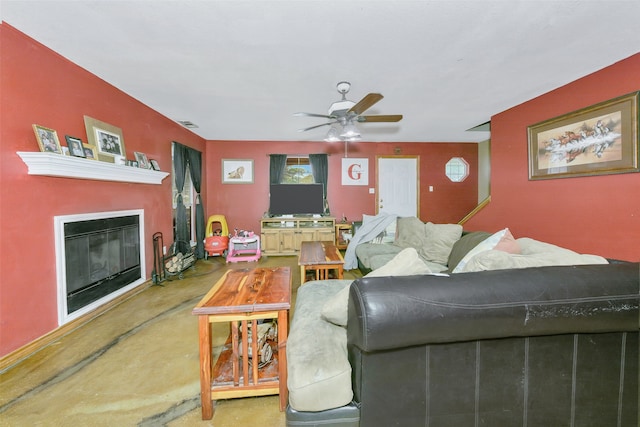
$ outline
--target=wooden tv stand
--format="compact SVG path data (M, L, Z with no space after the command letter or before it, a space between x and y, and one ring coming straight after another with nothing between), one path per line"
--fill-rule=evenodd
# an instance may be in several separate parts
M331 217L295 216L293 217L281 217L263 218L261 221L261 245L262 253L266 255L295 255L299 254L302 241L335 241L335 218Z

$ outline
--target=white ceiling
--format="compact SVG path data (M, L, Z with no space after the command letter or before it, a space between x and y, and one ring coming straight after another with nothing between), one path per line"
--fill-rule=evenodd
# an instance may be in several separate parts
M640 51L640 0L495 0L350 1L346 0L246 1L75 0L21 1L1 0L0 14L6 22L173 120L189 120L200 126L194 132L209 140L323 140L327 127L299 134L296 130L324 122L320 118L292 117L294 112L302 111L325 114L330 104L340 98L334 85L343 79L353 83L348 98L356 102L368 92L380 92L386 97L366 113L373 114L404 114L402 122L361 124L360 129L365 141L393 141L476 142L488 139L488 133L465 131L490 120L491 116L627 57Z

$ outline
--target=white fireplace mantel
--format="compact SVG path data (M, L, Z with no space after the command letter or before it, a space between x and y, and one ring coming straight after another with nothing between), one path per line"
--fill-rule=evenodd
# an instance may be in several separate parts
M78 157L68 156L53 153L37 152L17 152L28 168L28 174L71 178L149 184L161 184L163 179L170 174L166 172L151 170L86 159Z

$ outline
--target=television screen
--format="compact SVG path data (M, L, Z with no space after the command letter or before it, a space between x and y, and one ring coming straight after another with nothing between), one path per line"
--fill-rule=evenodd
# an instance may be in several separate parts
M272 216L295 214L322 214L324 210L323 185L318 183L314 184L271 184L270 189L270 203L269 212Z

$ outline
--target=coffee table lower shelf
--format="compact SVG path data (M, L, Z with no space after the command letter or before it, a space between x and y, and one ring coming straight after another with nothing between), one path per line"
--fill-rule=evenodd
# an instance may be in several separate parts
M279 356L276 342L268 341L273 353L271 361L265 366L258 368L257 384L253 384L251 373L245 378L243 365L238 363L239 374L237 383L234 379L234 375L233 358L234 360L233 347L230 335L212 370L211 394L212 400L243 397L272 395L279 394L280 387L279 376ZM250 363L247 369L252 370L253 368Z

